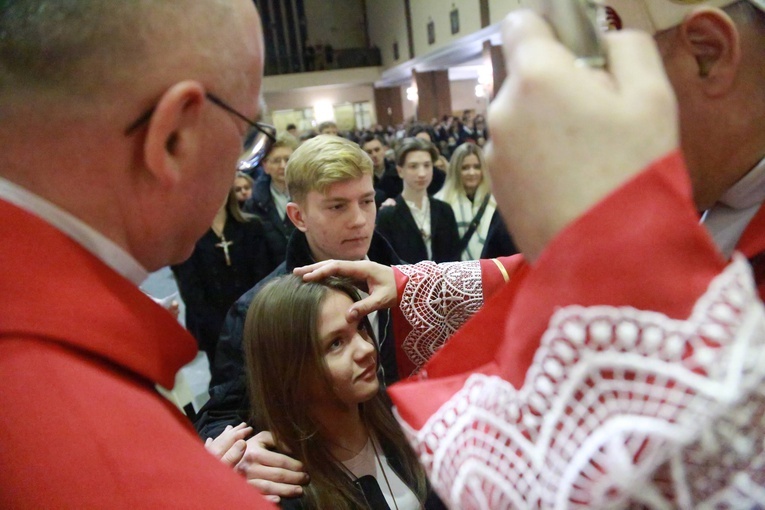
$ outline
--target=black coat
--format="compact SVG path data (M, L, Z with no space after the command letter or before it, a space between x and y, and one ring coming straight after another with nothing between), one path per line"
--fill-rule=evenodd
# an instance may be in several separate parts
M430 196L430 215L432 236L431 240L432 258L428 257L427 248L408 206L400 194L396 199L396 206L382 208L379 212L377 218L377 231L385 237L399 256L408 263L415 263L425 260L432 260L439 263L460 260L459 247L459 235L453 211L450 205Z
M263 223L267 242L272 252L278 255L277 265L285 260L288 239L295 228L291 221L287 216L282 220L276 208L270 191L271 179L269 175L263 173L254 183L252 197L245 202L243 210L257 216Z
M515 245L511 235L507 229L501 216L499 210L495 210L488 230L485 244L480 257L486 259L509 256L519 253L518 249Z
M266 242L264 228L257 217L246 223L241 223L229 217L225 224L223 233L227 241L231 243L228 247L231 265L227 265L223 248L217 245L222 241L211 229L198 241L191 256L182 263L171 267L176 279L180 293L185 305L186 327L197 340L200 348L206 352L211 363L214 361L215 349L223 322L229 308L240 296L271 271L279 262Z
M402 192L403 188L403 182L397 172L396 165L391 161L385 158L384 162L385 168L381 177L374 175L375 200L378 208L382 202L389 198L394 198Z
M269 275L241 296L234 304L229 311L222 328L214 363L211 367L210 398L200 411L195 420L195 426L201 438L214 437L220 434L227 425L236 425L250 420L250 405L247 388L243 346L243 329L248 308L256 293L269 281L279 276L292 272L294 268L314 263L304 233L295 229L288 244L285 262L281 264ZM391 384L399 379L395 356L395 342L393 336L393 326L389 311L381 309L378 313L378 341L380 352L380 362L384 375L384 384ZM369 260L386 265L400 264L401 260L383 237L374 233L368 253Z

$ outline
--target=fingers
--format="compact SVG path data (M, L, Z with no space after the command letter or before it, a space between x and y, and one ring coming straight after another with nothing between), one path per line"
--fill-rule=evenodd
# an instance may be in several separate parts
M254 487L268 499L274 502L279 502L281 498L293 498L301 496L303 492L301 485L292 485L276 483L258 479L248 480L247 483Z
M334 261L328 260L300 267L293 268L293 274L300 276L304 276L304 279L309 281L315 278L311 276L305 277L305 275L311 275L313 272L330 263Z
M346 318L349 322L357 320L377 310L389 307L384 305L378 295L374 293L369 296L353 304L346 314Z
M303 475L304 468L301 462L280 452L271 450L277 447L270 432L263 431L247 441L247 451L243 460L248 464L253 465L259 465L282 469Z
M269 432L264 431L247 441L247 449L242 460L237 467L237 470L244 474L249 483L266 495L281 497L296 497L302 494L301 484L309 483L309 476L303 472L303 465L299 461L281 453L267 449L276 447L273 436Z
M662 59L654 40L648 34L637 31L620 31L620 32L606 34L608 44L609 60L609 70L622 93L644 106L647 99L660 100L659 108L675 108L672 89L664 70Z
M298 275L302 275L305 281L316 281L331 276L343 276L366 282L375 266L379 266L379 264L365 261L348 261L328 260L300 268L295 268L293 272Z
M232 467L236 466L242 459L245 453L246 449L246 443L243 439L239 439L225 452L221 458L221 461L228 465Z
M226 427L222 433L214 439L208 438L205 442L205 448L213 455L220 460L224 460L223 457L240 441L244 444L244 439L252 433L252 428L245 423L242 423L234 427L230 425ZM238 454L240 459L244 451ZM235 452L230 455L238 455ZM239 449L243 446L239 444ZM232 465L239 461L238 459Z
M524 9L520 9L509 14L502 23L502 33L503 51L508 61L517 49L519 45L525 44L533 40L556 42L557 40L550 26L542 17L530 10Z

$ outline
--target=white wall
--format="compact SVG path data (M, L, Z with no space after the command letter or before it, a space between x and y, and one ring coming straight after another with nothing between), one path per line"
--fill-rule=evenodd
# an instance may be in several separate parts
M362 85L364 86L315 88L311 89L298 89L281 92L264 92L264 99L270 111L313 107L318 102L327 102L332 105L357 102L369 101L374 104L374 94L372 85Z
M394 66L409 60L409 48L404 0L366 0L367 20L370 43L377 46L381 50L382 64L385 68ZM393 42L398 42L399 52L399 59L394 59L393 48Z
M425 55L451 42L481 29L480 20L480 7L479 0L415 0L410 2L412 13L412 25L415 56ZM450 14L453 6L459 10L459 20L460 30L455 35L451 34ZM435 24L435 44L429 45L428 38L427 25L431 18Z
M364 35L364 0L334 0L330 1L314 0L304 0L304 4L306 17L308 42L312 44L331 44L335 49L344 48L357 48L366 47Z
M460 112L464 110L475 110L475 112L484 115L486 114L487 102L486 98L477 98L475 95L475 88L478 83L477 80L461 80L450 82L450 87L452 102L452 112Z

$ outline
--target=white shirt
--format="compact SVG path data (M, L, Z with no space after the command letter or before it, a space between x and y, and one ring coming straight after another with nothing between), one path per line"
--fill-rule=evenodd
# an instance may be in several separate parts
M275 207L279 215L281 220L284 221L286 216L286 206L289 201L289 195L278 190L275 186L271 185L270 187L271 195L275 205Z
M403 481L389 465L381 447L377 443L377 449L379 460L372 445L372 439L370 438L360 453L342 464L357 478L370 475L375 478L385 498L389 508L397 508L401 510L420 510L420 504L413 492Z
M726 258L730 258L741 236L749 223L765 200L765 158L760 163L724 193L718 202L702 216L702 222L711 234L716 244Z
M427 251L428 259L432 259L432 245L431 241L432 237L432 229L430 215L430 204L429 199L426 195L422 201L422 208L418 208L415 203L405 199L405 202L409 208L412 216L422 236Z
M42 219L72 239L112 269L138 286L147 278L148 272L137 260L115 243L79 219L43 198L8 180L0 177L0 198Z

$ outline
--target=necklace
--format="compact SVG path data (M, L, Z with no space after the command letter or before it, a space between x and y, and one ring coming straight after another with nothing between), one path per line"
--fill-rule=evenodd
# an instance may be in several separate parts
M233 243L233 241L227 241L222 231L219 235L216 231L213 232L220 238L221 242L215 244L215 247L222 248L224 253L227 266L231 266L231 261L230 257L229 248Z
M431 233L425 229L425 225L429 217L430 203L427 197L423 199L424 201L424 207L421 213L419 213L419 208L417 216L412 210L411 214L422 237L425 242L429 241L431 237ZM417 220L418 215L421 216L421 222Z
M370 438L376 459L379 466L382 472L385 482L394 504L395 509L399 510L397 504L395 497L390 484L385 470L383 466L376 447L374 438Z

